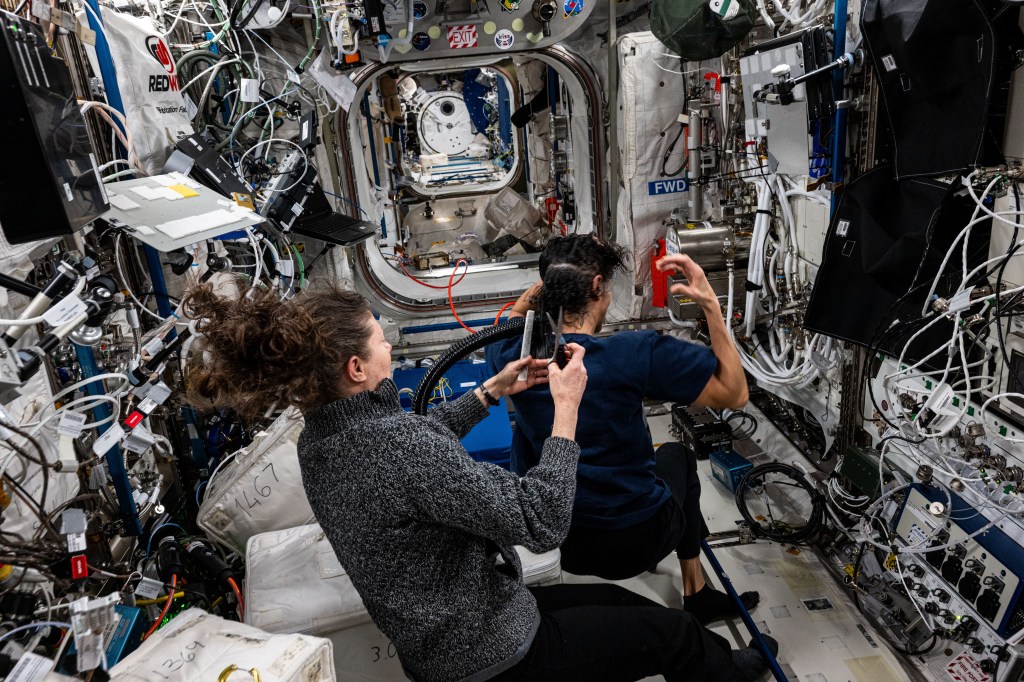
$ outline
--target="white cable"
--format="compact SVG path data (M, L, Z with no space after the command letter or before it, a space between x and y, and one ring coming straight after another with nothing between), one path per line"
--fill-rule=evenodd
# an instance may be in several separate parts
M241 62L240 58L236 57L223 61L218 61L211 65L195 76L185 84L180 87L180 91L184 92L196 82L208 73L214 71L215 73L210 77L210 81L204 89L200 101L206 100L207 92L210 88L211 83L215 80L217 75L216 71L225 66L235 63Z
M347 19L347 13L345 9L339 8L333 12L329 21L329 30L331 35L340 54L345 55L353 55L359 52L359 43L358 39L353 39L353 47L350 52L344 48L342 44L342 24L337 20L343 16Z
M253 282L258 283L262 274L262 268L263 264L260 252L259 245L254 232L251 228L247 227L245 231L248 238L253 248L255 262L255 272L253 276Z
M97 170L102 173L105 170L115 165L120 164L124 164L130 166L127 160L118 158L98 166Z
M765 4L765 0L757 0L757 7L765 26L774 30L775 26L774 21L770 15Z
M676 327L682 329L695 329L696 325L694 321L690 320L680 320L675 316L670 308L666 306L666 310L672 324Z
M109 417L82 425L82 430L92 429L118 420L120 411L120 399L114 396L99 394L101 395L88 395L68 402L51 414L42 419L30 433L33 437L37 433L50 421L54 418L60 416L66 411L73 407L88 403L82 410L91 410L100 402L109 402L115 407Z
M8 631L0 636L0 642L4 641L19 632L27 630L45 627L56 627L69 630L67 637L74 637L74 632L73 627L70 623L51 621L41 621L16 627Z
M927 625L932 630L934 626L921 609L917 602L916 595L913 594L906 582L899 557L894 555L895 562L900 579L900 583L905 591L909 599L918 613L923 623Z
M234 460L239 451L236 451L225 456L218 464L208 478L204 499L209 499L211 493L214 489L213 482L215 477L227 463Z
M168 37L173 32L177 25L182 20L182 16L186 5L184 1L182 1L179 6L178 12L170 26L166 31L158 31L162 37Z
M827 198L820 194L797 189L792 189L785 192L784 196L788 197L795 196L803 197L826 207L830 207L830 202Z
M140 160L135 150L133 135L125 116L117 109L103 102L88 100L80 104L80 110L83 115L94 108L99 114L110 126L114 134L121 142L128 152L130 165L142 171ZM117 120L121 125L120 127L115 124L113 119ZM84 6L88 7L88 3L83 3Z
M83 380L64 388L53 396L51 400L51 404L60 400L65 396L91 383L98 381L104 381L114 379L119 379L123 382L116 388L108 392L114 394L119 394L127 389L130 384L129 378L126 374L117 372L109 373L99 374Z
M987 186L980 199L975 196L969 181L976 173L972 173L965 182L971 192L971 196L975 199L977 206L970 220L953 241L948 249L932 283L931 287L923 303L921 315L925 316L930 305L933 297L950 258L954 250L961 239L965 239L965 244L974 225L988 219L979 216L980 210L985 207L980 203L988 194L998 181L998 177L994 178ZM962 270L966 273L966 267Z
M120 249L122 234L119 232L115 237L114 243L115 247L114 260L116 270L121 280L121 284L130 297L143 312L158 320L163 321L162 317L152 311L141 302L135 295L128 284L128 280L123 271L120 260Z
M998 393L990 397L982 404L980 412L979 419L984 423L987 407L993 402L1005 397L1013 397L1024 398L1024 394L1013 392L1005 392L1001 393ZM1024 443L1024 438L1014 438L1006 436L1000 436L1001 439L1013 443Z

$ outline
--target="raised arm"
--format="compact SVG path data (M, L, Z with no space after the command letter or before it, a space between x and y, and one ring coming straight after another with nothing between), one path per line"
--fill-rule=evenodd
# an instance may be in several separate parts
M426 518L499 542L522 545L534 552L550 551L561 543L568 531L575 492L575 474L580 448L575 442L576 412L586 381L586 372L581 361L585 350L572 344L577 349L566 368L560 371L556 364L550 368L551 388L555 404L555 415L551 437L546 440L539 463L522 478L493 465L476 463L469 459L457 443L433 442L429 448L418 448L406 456L407 485L413 489L412 499Z
M659 271L680 272L687 280L687 284L673 284L672 293L686 296L696 302L705 313L712 349L718 361L715 372L693 404L697 406L736 409L742 408L748 402L748 390L746 378L738 352L724 320L718 298L708 281L703 270L686 254L673 254L660 259L656 264Z

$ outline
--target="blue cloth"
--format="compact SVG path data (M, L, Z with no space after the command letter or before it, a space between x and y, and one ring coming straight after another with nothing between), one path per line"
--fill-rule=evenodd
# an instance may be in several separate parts
M487 416L476 425L461 441L463 446L475 461L493 463L506 469L510 469L510 459L512 431L504 398L500 398L498 406L488 411ZM457 361L447 372L435 388L429 403L431 409L446 402L455 400L464 394L473 390L491 376L484 361ZM415 367L393 370L393 380L400 392L401 407L408 412L413 410L413 395L428 369Z
M588 383L579 410L576 439L582 449L577 471L577 487L572 522L584 527L614 529L626 528L650 519L670 497L670 490L654 473L654 449L643 411L644 397L687 404L697 399L718 366L712 349L649 331L627 331L604 337L566 333L566 341L584 346ZM521 476L539 461L545 439L550 436L555 409L547 386L537 386L511 398L516 410L516 425L512 449L512 470ZM485 353L493 373L519 357L522 339L516 338L491 344Z

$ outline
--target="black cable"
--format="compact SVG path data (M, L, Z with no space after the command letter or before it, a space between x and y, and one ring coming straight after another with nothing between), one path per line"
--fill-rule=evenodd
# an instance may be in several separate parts
M7 424L6 428L27 440L35 449L39 456L38 460L31 457L28 452L9 438L3 439L4 443L16 453L31 462L39 466L42 479L41 500L39 507L40 511L45 509L49 488L50 464L39 443L29 434L13 424ZM14 482L13 478L4 473L5 477ZM49 525L42 519L44 526ZM18 488L24 491L19 484Z
M915 649L905 648L894 642L889 641L893 648L899 652L909 656L913 656L924 655L931 652L935 647L938 641L938 633L933 632L931 642L924 648L919 650ZM995 679L994 675L992 679Z
M22 497L40 520L40 530L48 530L59 540L61 536L59 532L49 522L44 508L24 487L8 474L4 473L3 476L9 484L13 486L20 492Z
M759 426L758 421L753 415L742 410L738 410L732 412L725 420L726 423L730 430L731 435L734 440L746 440L752 437L756 432ZM742 424L738 427L734 428L731 422L736 418L740 418L743 422L751 425L748 430L739 430L744 428Z
M681 172L688 164L689 152L685 155L681 164L675 171L670 172L666 169L669 158L673 152L675 147L682 135L683 131L687 129L687 126L680 123L676 135L670 143L663 155L661 165L660 177L671 177L676 175Z
M247 14L234 25L231 27L235 30L244 30L246 27L252 20L257 12L262 6L265 0L250 0L251 6Z
M779 462L774 462L753 467L742 477L735 494L738 510L755 534L780 543L789 544L808 544L817 534L824 524L825 513L824 498L804 476L800 470L790 465ZM807 493L811 500L812 508L806 525L795 530L780 531L772 525L765 526L752 515L747 506L746 491L755 487L755 480L761 479L761 487L764 488L764 475L778 473L788 476L794 482L785 484L801 488Z

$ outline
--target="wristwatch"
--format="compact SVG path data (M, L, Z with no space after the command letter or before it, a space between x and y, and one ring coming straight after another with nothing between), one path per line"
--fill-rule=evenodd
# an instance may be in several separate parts
M494 397L486 388L482 383L479 387L483 397L488 404L493 407L499 405L499 400Z

